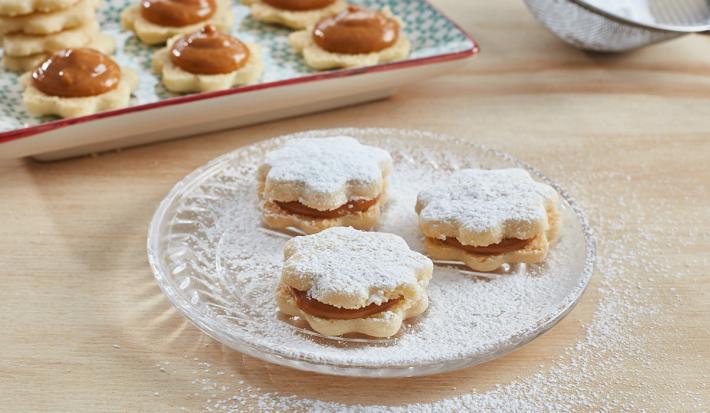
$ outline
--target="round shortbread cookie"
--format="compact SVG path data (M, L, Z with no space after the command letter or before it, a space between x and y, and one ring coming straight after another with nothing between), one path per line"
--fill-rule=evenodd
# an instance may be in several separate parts
M383 193L386 185L386 179L392 167L392 160L389 154L382 149L361 144L352 137L339 136L329 138L290 140L283 147L268 154L257 172L258 190L263 200L287 202L297 201L309 207L323 211L336 209L351 200L362 199L373 199Z
M46 52L54 52L65 49L82 47L90 43L92 39L99 33L99 27L97 21L91 21L90 23L58 33L45 35L11 34L6 35L4 41L4 55L16 57L21 57L34 55Z
M341 11L347 7L347 2L344 0L337 0L333 3L325 7L320 9L301 11L295 11L279 9L267 4L260 0L249 1L251 13L253 19L261 22L277 24L293 29L299 30L314 26L320 19L333 15Z
M129 69L121 68L121 80L115 89L97 96L70 98L51 96L40 91L32 85L31 73L26 73L21 76L20 80L24 88L23 101L29 112L35 116L56 115L64 118L77 117L120 108L128 106L132 92L137 89L139 80L137 73Z
M62 9L66 9L76 3L80 0L2 0L0 3L0 16L16 16L25 15L38 12L50 12Z
M209 19L202 22L186 26L177 27L163 26L153 23L147 20L141 15L140 4L135 4L127 7L121 14L121 24L124 29L134 32L139 39L145 44L149 45L153 45L165 43L169 39L177 35L188 34L196 31L208 24L214 25L220 32L229 33L232 27L234 19L231 2L230 0L216 0L216 10L213 16Z
M326 304L341 308L352 309L361 308L371 304L381 304L391 299L402 297L408 309L425 294L425 289L432 275L433 265L430 259L423 255L410 249L404 239L393 234L361 231L348 227L334 227L312 235L295 237L289 240L284 249L284 260L281 282L288 286L307 293L310 298Z
M46 34L57 33L70 28L86 25L95 20L96 16L95 11L101 0L81 0L65 9L44 13L35 13L27 15L12 17L0 16L0 36L10 33L39 34Z
M429 302L428 296L425 291L417 301L404 301L383 312L359 319L341 320L320 318L307 313L299 308L295 300L285 285L281 285L277 291L276 300L280 311L288 315L301 317L317 332L329 336L337 336L349 333L360 333L375 337L391 337L399 331L404 320L421 314L428 308Z
M256 44L245 44L249 50L249 57L246 64L238 70L226 74L210 75L203 75L190 73L175 65L169 57L169 50L177 39L183 35L178 35L168 40L167 47L155 52L152 59L152 65L153 71L161 76L161 80L166 89L176 93L204 92L228 89L237 86L257 83L262 75L264 66L260 46Z
M12 71L23 72L32 70L49 57L53 52L47 52L21 57L16 57L5 55L2 57L2 61L5 68ZM79 46L93 49L108 55L114 53L116 47L115 40L110 36L99 32L91 38L88 44Z
M363 67L405 59L409 55L411 48L411 44L409 40L403 33L404 24L400 19L393 15L388 8L384 8L382 12L389 17L395 18L400 23L400 33L398 38L394 45L380 51L366 54L348 54L334 53L324 50L314 42L312 35L313 27L309 26L308 30L303 30L291 33L288 38L291 47L297 52L302 54L305 62L310 67L317 70L326 70L336 68L344 68Z
M558 194L551 186L534 181L527 171L520 169L503 169L495 170L465 169L454 173L447 181L419 193L416 206L420 227L426 237L440 239L454 237L464 245L484 246L498 243L507 238L530 239L545 233L550 229L549 211L556 213L559 202Z

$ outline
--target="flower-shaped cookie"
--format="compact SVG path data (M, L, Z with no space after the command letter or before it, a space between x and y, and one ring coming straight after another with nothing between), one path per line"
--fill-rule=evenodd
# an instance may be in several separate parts
M149 45L160 44L177 35L192 33L197 31L207 24L212 24L221 32L228 33L233 25L232 5L230 0L142 0L139 4L135 4L128 7L121 13L121 24L124 29L133 31L142 42Z
M303 318L316 331L325 335L339 335L356 332L376 337L388 337L398 333L403 320L423 313L429 305L426 287L432 275L433 265L430 259L410 249L402 238L394 234L358 231L352 228L340 227L328 229L317 234L292 238L285 246L281 283L276 294L277 303L281 312Z
M306 64L317 70L325 70L335 68L343 68L362 67L404 59L410 54L411 42L400 32L404 24L386 8L379 12L348 5L348 8L333 16L324 18L306 30L294 32L289 35L289 42L293 49L302 54Z
M197 32L185 35L179 35L168 40L167 47L155 52L152 62L153 70L160 75L163 83L168 90L178 93L195 92L202 92L227 89L235 86L257 83L263 71L263 64L260 46L255 44L244 44L232 36L218 32L214 26L208 25Z
M556 238L559 228L558 193L548 185L534 181L526 170L520 169L483 170L477 169L468 169L456 172L445 182L420 192L416 206L421 230L427 238L427 252L433 259L462 261L472 269L480 271L492 271L507 263L535 263L544 260L551 242Z
M303 29L313 26L321 19L337 13L346 8L347 4L345 0L253 0L246 2L242 0L242 4L250 5L251 14L254 19L261 22L279 24L294 29Z
M41 13L36 13L18 16L6 16L0 15L0 37L10 33L21 33L39 35L57 33L69 28L84 26L95 20L95 10L99 4L100 0L79 0L78 2L64 9Z
M33 71L22 76L21 81L24 88L23 100L29 112L36 116L55 115L62 117L73 117L92 114L97 112L120 108L128 105L131 93L138 87L138 75L129 69L123 69L109 57L92 49L68 49L54 54Z
M67 8L78 2L80 0L2 0L0 3L0 15L5 16L16 16L25 15L33 13L45 13Z
M359 229L371 229L379 222L380 208L386 197L387 177L392 167L392 160L389 154L382 149L360 144L355 138L340 136L329 138L292 140L287 142L283 147L268 154L258 170L258 189L263 202L263 221L266 226L279 229L295 227L311 234L333 226L352 226Z

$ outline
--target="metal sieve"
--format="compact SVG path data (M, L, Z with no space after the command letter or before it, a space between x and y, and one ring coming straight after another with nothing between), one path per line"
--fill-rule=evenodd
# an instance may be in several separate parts
M574 46L587 50L606 52L621 52L672 39L686 34L710 31L710 0L525 0L533 15L548 29L561 39Z

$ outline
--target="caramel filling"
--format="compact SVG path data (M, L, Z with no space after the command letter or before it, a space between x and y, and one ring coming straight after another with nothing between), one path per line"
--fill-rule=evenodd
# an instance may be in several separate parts
M284 10L295 11L304 11L321 9L333 4L336 0L263 0L263 2L275 8Z
M231 36L218 32L214 26L206 25L202 30L181 37L174 42L169 52L170 59L175 65L189 73L211 75L231 73L243 67L248 61L250 54L248 47L238 40Z
M313 218L328 219L338 218L353 213L366 211L378 202L379 197L375 198L370 200L356 200L350 201L336 209L323 211L308 207L297 201L288 202L274 201L279 207L291 213L306 216Z
M356 6L348 6L348 8L333 16L324 18L317 23L312 34L315 43L324 50L334 53L349 54L360 54L376 52L390 47L397 41L399 33L399 25L397 21L384 15L380 12L363 9Z
M141 0L141 16L148 21L161 26L176 27L182 27L208 20L216 11L216 5L215 0Z
M507 238L498 243L485 246L462 245L456 238L447 238L444 240L436 240L443 243L463 250L472 253L483 255L496 255L519 250L523 248L535 238L527 239Z
M402 301L403 297L391 299L381 304L371 304L361 308L355 309L345 309L322 303L308 297L306 292L297 290L293 288L289 288L292 296L300 309L309 314L320 318L346 320L364 318L387 310Z
M111 58L93 49L79 48L77 49L66 49L53 55L42 63L32 74L32 82L34 87L45 94L52 96L71 98L96 96L111 91L117 87L121 78L121 69Z

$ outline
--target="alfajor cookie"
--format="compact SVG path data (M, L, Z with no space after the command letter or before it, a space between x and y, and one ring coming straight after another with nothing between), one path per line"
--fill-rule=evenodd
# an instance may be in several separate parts
M57 33L70 28L88 25L95 20L95 11L101 0L80 0L67 8L49 12L34 13L25 15L11 17L5 16L0 16L0 38L9 33L19 33L39 35Z
M392 167L392 160L389 154L381 149L361 144L352 137L339 136L328 138L290 140L283 147L268 154L257 172L258 190L262 203L263 221L266 226L277 229L297 228L310 234L335 226L350 226L360 229L370 229L377 225L380 217L380 210L386 199L387 177Z
M306 30L296 32L289 34L289 42L293 49L302 54L306 64L317 70L324 70L336 68L347 68L369 66L404 59L409 55L411 43L401 32L403 23L386 8L381 11L374 11L354 6L350 6L335 15L323 18Z
M394 234L358 231L352 228L340 227L328 229L317 234L292 238L285 246L281 281L275 296L280 312L304 319L312 329L324 335L335 336L351 333L360 333L375 337L390 337L400 330L403 320L423 313L428 307L427 285L432 276L433 264L427 257L411 250L402 238Z
M493 170L467 169L456 172L446 181L419 193L416 205L421 230L426 237L427 254L435 260L449 260L460 261L476 271L492 271L507 263L537 263L544 260L548 252L550 243L557 237L560 225L558 193L551 186L534 181L527 171L520 169L507 169Z
M260 45L252 44L246 44L229 35L218 32L214 26L208 25L196 32L185 35L179 35L168 40L167 47L159 50L153 55L152 64L154 72L160 75L163 85L169 90L177 93L202 92L226 89L236 86L257 83L263 71L263 64Z
M253 19L261 22L277 24L296 30L305 29L314 25L321 19L335 14L346 8L347 4L345 0L253 0L248 2Z
M68 8L81 0L2 0L0 3L0 15L5 16L13 16L26 15L34 13L45 13Z
M124 107L128 105L131 93L138 87L138 75L131 70L122 68L108 56L92 49L79 49L64 50L54 54L33 71L22 76L21 83L24 88L23 101L29 112L36 116L55 115L62 117L75 117Z
M160 44L177 35L188 34L198 31L207 24L212 24L221 32L228 33L233 25L232 5L230 0L144 0L137 4L131 5L124 10L121 15L121 24L124 29L133 31L142 42L149 45Z

